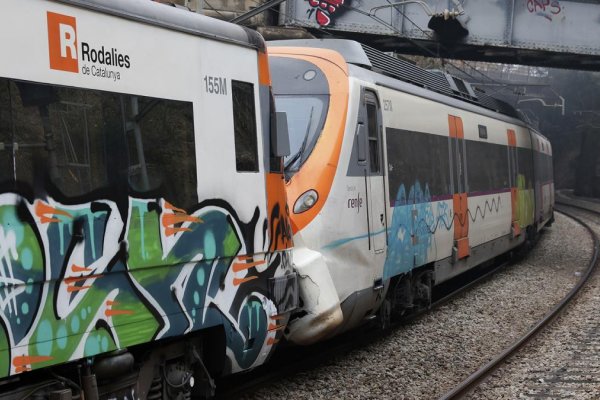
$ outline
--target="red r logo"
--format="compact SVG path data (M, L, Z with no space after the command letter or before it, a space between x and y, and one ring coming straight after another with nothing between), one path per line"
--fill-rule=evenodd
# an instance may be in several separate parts
M51 12L47 12L48 34L50 69L52 69L78 73L79 70L78 66L77 47L77 36L76 21L75 17L68 16Z

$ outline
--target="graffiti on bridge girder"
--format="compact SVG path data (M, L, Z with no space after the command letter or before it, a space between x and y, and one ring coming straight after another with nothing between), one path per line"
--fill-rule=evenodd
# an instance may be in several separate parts
M527 9L529 13L534 13L547 19L552 21L553 17L561 13L562 9L561 5L559 0L527 0Z
M316 22L321 26L329 26L334 18L334 15L343 4L345 3L345 0L308 0L309 6L310 8L307 10L308 18L311 19L314 13ZM350 0L346 0L347 3Z

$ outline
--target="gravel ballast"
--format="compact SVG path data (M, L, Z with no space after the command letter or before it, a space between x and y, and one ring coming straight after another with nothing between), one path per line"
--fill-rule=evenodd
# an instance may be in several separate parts
M587 232L575 222L557 214L554 226L545 230L535 248L522 260L505 268L490 279L468 290L440 307L405 325L396 328L367 345L363 345L347 353L338 355L317 367L265 385L243 397L249 399L278 399L282 398L311 399L385 398L390 399L429 399L441 396L492 358L520 335L524 333L573 287L590 258L592 243ZM507 393L505 398L517 398ZM498 383L498 387L507 383Z
M555 398L596 399L600 398L600 306L600 275L597 270L577 297L549 328L544 331L499 369L485 382L468 397L474 399L510 399L521 398L526 399ZM574 214L587 221L597 234L600 234L599 216L591 217L587 213L568 209Z

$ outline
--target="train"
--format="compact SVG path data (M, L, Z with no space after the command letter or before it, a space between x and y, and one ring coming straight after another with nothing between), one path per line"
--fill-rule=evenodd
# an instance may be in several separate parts
M551 144L544 136L524 122L514 108L477 90L460 78L438 71L424 70L407 60L394 57L354 41L339 39L308 39L268 42L274 98L277 109L286 113L289 127L291 154L284 159L287 198L294 238L293 263L299 277L300 307L294 314L286 331L286 338L293 343L305 345L329 338L374 319L386 327L390 320L429 307L435 287L487 261L534 241L540 230L553 221L554 193Z
M28 0L5 0L0 15L0 172L0 391L1 399L179 399L210 397L214 391L213 377L251 369L265 362L278 345L291 314L298 306L297 276L291 261L292 236L286 204L282 158L289 148L284 117L272 107L266 44L258 32L148 0Z
M253 30L147 0L6 0L0 19L0 52L6 56L0 66L0 395L4 399L168 399L211 398L217 377L250 370L266 363L282 341L307 346L376 319L385 327L391 319L428 305L435 286L531 240L553 220L552 151L549 140L520 120L512 108L473 89L468 83L444 73L427 71L348 39L267 42Z

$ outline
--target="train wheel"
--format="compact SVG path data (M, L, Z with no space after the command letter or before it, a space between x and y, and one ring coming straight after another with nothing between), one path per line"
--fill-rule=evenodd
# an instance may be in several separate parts
M391 325L391 314L392 308L391 301L387 298L383 300L383 301L378 312L378 321L380 329L386 331Z

